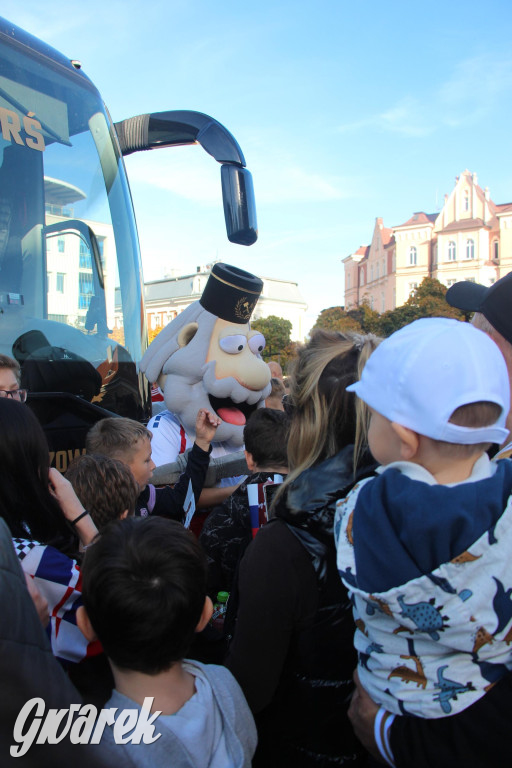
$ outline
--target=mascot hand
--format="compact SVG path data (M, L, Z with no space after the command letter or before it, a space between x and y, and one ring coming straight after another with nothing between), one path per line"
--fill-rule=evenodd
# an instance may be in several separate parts
M195 442L203 451L209 451L211 441L213 440L218 426L221 424L221 419L216 416L206 409L200 409L197 416L195 428L196 436Z

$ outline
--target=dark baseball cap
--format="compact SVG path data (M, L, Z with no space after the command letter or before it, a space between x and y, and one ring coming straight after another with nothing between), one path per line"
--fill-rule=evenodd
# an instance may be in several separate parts
M489 287L469 281L463 281L453 284L446 293L446 300L451 306L466 311L479 312L483 314L489 322L508 342L512 344L512 271Z

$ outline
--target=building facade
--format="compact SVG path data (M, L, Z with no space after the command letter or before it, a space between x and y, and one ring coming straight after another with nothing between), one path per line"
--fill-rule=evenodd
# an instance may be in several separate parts
M196 273L177 277L170 277L145 283L145 298L147 317L147 326L149 332L162 328L192 303L200 299L211 271L212 263L203 267L197 267ZM272 315L289 320L292 324L291 341L304 341L306 334L305 318L307 306L299 291L297 283L272 278L262 277L263 289L252 315L252 321Z
M512 271L512 203L496 204L491 200L488 188L482 189L478 184L476 174L465 170L456 180L455 186L450 195L446 195L441 211L433 215L418 211L404 223L390 228L385 228L381 218L376 219L371 244L360 248L354 253L343 259L345 278L345 309L352 309L365 300L376 311L383 312L404 304L425 277L435 278L447 286L464 279L488 285Z

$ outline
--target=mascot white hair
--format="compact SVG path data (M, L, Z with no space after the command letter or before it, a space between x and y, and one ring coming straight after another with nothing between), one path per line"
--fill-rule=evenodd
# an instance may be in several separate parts
M180 428L193 438L197 413L200 407L215 412L221 421L214 440L229 446L229 450L239 450L243 444L243 429L248 418L255 409L262 406L270 391L270 370L260 356L266 342L261 333L250 328L250 318L263 287L263 281L252 274L227 264L217 263L213 267L200 300L192 304L167 325L152 342L142 359L140 367L150 382L158 382L163 394L166 407ZM160 450L155 450L158 444L158 426L163 414L158 414L148 425L153 432L154 459L157 464L164 463ZM179 450L172 450L165 455L165 462L174 461Z

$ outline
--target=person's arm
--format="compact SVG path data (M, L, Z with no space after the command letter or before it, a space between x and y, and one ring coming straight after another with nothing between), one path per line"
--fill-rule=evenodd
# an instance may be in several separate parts
M157 502L153 513L183 522L184 517L184 508L187 495L191 484L196 508L201 506L200 500L206 475L209 465L209 458L211 450L211 443L220 421L217 417L205 409L200 409L196 421L196 439L188 454L186 467L176 484L172 487L167 485L165 489L157 489ZM225 498L225 494L221 494L221 501ZM220 503L217 499L214 503Z
M389 742L389 729L394 716L374 702L361 684L356 670L354 674L354 680L356 687L352 695L348 715L356 735L368 752L379 762L394 766L393 757L390 751Z
M493 765L503 765L503 756L508 754L510 743L510 711L512 703L512 672L509 672L472 706L453 716L430 719L408 716L393 716L378 706L356 680L357 688L348 714L357 736L370 753L382 763L386 763L385 754L389 757L388 764L401 768L453 768L458 765L467 768L480 768ZM377 745L380 738L382 743L380 751Z
M317 592L315 575L306 553L283 523L275 521L262 528L247 549L240 565L238 586L239 602L234 634L225 663L240 684L253 713L258 713L271 702L280 680L294 631L312 618L316 610Z
M59 471L54 468L50 468L49 475L49 485L50 491L57 500L64 516L71 524L79 537L81 544L85 547L89 545L98 533L97 528L92 519L76 495L71 484Z

